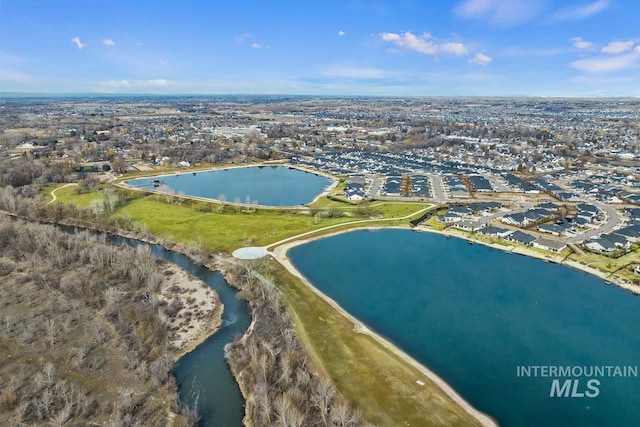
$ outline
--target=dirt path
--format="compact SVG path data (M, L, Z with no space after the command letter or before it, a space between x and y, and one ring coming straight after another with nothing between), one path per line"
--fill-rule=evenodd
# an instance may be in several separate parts
M56 201L57 199L56 192L61 189L67 187L73 186L77 186L79 184L75 183L70 183L63 185L54 189L50 192L52 199L46 204L50 204Z

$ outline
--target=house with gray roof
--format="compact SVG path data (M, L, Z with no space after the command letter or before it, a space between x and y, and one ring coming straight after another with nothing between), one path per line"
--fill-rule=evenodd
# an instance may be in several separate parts
M513 232L514 231L509 229L493 226L488 226L478 231L480 232L479 233L489 236L494 237L499 237L503 238L507 236Z
M633 242L640 240L640 225L636 224L634 224L620 229L615 231L615 234L617 234L625 237Z
M536 239L535 237L530 234L517 230L512 233L506 236L505 235L505 240L522 244L528 246L532 244Z
M617 249L616 245L608 239L604 237L593 237L585 242L584 246L591 251L595 252L608 254L611 253Z
M540 224L537 228L537 230L542 232L551 234L557 236L561 236L566 234L572 229L569 225L565 223L557 224Z
M537 239L533 242L533 246L537 248L545 250L556 253L560 252L567 247L566 243L562 241L554 240L542 237Z

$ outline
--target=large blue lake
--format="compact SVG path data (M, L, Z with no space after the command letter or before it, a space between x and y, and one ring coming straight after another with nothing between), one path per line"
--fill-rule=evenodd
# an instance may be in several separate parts
M389 339L439 375L475 407L493 417L503 426L640 426L640 377L525 377L517 375L518 366L560 366L565 367L640 366L640 299L615 286L607 286L602 280L570 268L500 251L435 234L389 229L374 231L356 231L319 240L290 249L289 256L296 267L317 287L356 317ZM585 384L590 378L599 381L597 397L550 397L554 378L563 386L565 379L578 380L575 396L590 390Z
M175 193L214 199L221 199L222 194L227 202L255 203L267 206L294 206L309 203L327 187L331 184L331 179L296 169L280 166L259 166L251 167L233 168L168 176L157 178L147 178L128 181L128 185L164 191L170 190ZM153 181L160 181L161 185L155 186Z

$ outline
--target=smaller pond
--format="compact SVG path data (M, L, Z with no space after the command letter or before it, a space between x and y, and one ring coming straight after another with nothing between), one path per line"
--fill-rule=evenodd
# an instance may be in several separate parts
M258 166L249 167L232 168L132 180L127 182L132 187L149 189L164 192L169 192L218 200L223 199L229 202L235 202L257 204L268 206L295 206L311 202L319 194L331 184L331 180L315 174L284 166Z

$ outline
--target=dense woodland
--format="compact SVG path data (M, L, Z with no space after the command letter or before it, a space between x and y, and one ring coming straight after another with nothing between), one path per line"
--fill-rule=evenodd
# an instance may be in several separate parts
M53 226L26 222L2 216L0 222L0 358L0 425L163 425L172 416L176 425L194 425L198 417L192 410L179 406L174 378L171 374L173 359L166 322L169 307L158 305L154 295L164 278L165 265L151 256L148 250L120 247L107 243L104 236L87 232L67 233Z

